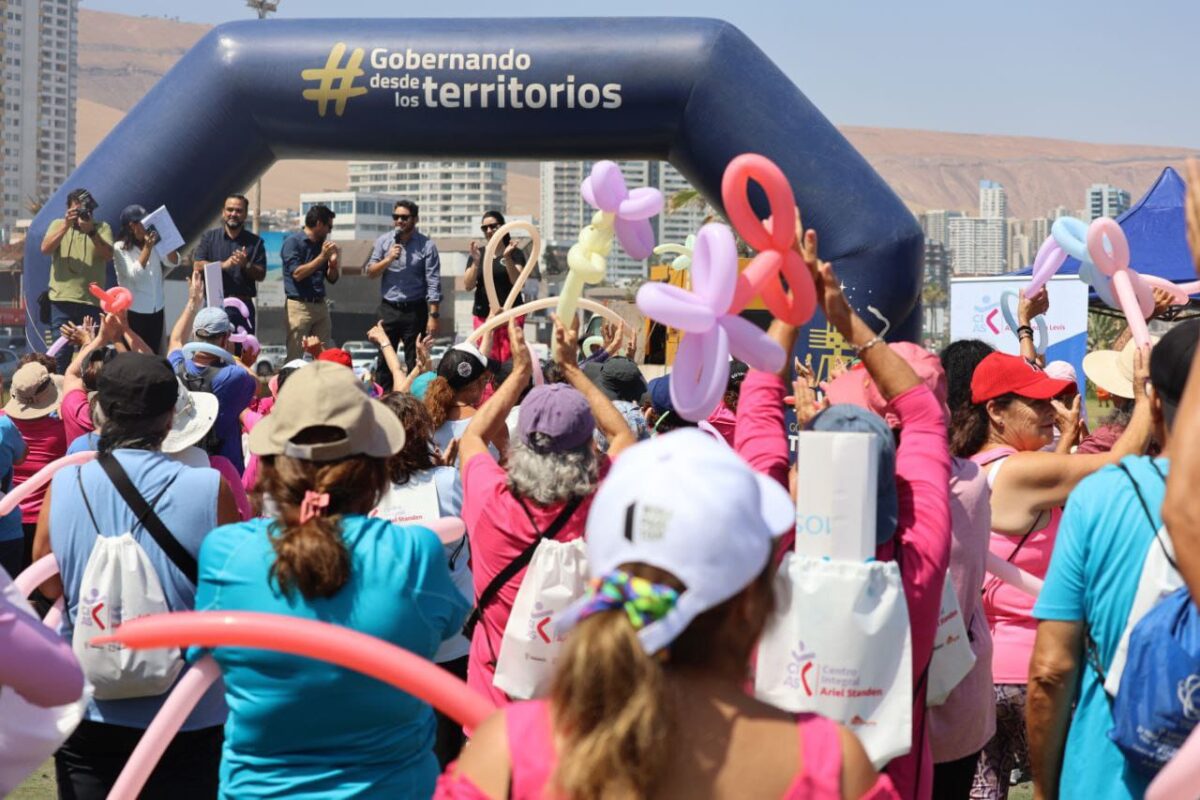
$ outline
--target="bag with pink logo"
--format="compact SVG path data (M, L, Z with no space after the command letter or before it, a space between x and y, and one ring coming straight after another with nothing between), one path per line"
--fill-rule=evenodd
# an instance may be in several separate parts
M976 658L970 644L967 630L950 575L947 574L941 601L938 624L934 640L932 655L928 669L926 707L939 706L946 701L951 693L973 668Z
M528 699L545 695L549 688L554 669L562 650L562 640L554 634L552 618L584 594L588 581L586 550L582 539L565 542L542 539L523 578L504 632L493 680L494 685L514 699Z
M759 699L791 712L816 712L853 730L877 768L910 750L912 719L912 674L909 617L898 566L895 562L862 562L819 559L788 553L775 577L776 608L758 646L755 689Z

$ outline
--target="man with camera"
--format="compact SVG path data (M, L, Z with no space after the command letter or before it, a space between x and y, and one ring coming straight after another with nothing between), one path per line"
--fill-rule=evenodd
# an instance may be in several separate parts
M225 198L222 210L222 225L204 232L193 253L194 269L202 271L206 263L220 262L223 296L238 298L245 304L249 312L249 330L255 330L255 299L257 292L256 283L263 280L266 275L267 257L261 238L245 228L249 207L247 198L240 194L231 194Z
M109 224L93 219L98 203L87 189L80 188L70 192L67 197L67 208L65 216L50 223L40 248L42 254L51 256L51 266L47 296L49 304L49 323L54 333L66 322L81 324L85 316L98 317L98 299L89 291L90 283L106 286L106 264L113 254L113 235ZM71 360L75 348L69 345L60 350L57 356L58 372L64 373Z
M419 206L410 200L400 200L395 205L393 215L395 230L379 237L376 241L365 272L369 278L382 277L379 317L393 347L402 342L407 369L412 371L416 360L416 343L419 336L435 334L438 328L441 298L440 273L440 257L436 246L430 238L416 231ZM376 375L388 376L381 353Z

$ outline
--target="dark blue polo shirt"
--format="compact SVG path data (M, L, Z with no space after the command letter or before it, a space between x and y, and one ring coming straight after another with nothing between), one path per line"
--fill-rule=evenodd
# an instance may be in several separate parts
M287 237L282 245L281 254L285 295L289 298L312 302L322 301L325 297L325 278L327 265L323 265L307 278L297 281L293 277L293 273L296 268L310 262L320 254L322 246L309 240L303 231Z
M227 260L237 250L244 247L249 255L248 265L253 264L262 268L265 272L267 260L265 248L260 237L243 227L236 238L229 238L223 226L206 231L201 237L193 253L193 260L207 262ZM222 269L223 295L242 298L253 297L257 295L256 281L247 276L243 269Z

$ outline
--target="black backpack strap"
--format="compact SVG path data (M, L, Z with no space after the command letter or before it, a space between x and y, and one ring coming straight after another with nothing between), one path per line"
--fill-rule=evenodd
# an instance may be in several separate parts
M529 518L535 533L539 534L520 554L506 565L488 584L480 595L475 606L463 627L463 634L472 639L473 632L482 616L482 612L495 598L501 588L530 563L537 548L543 540L554 539L561 531L583 502L583 497L571 497L544 533L539 532L529 510L521 499L516 498Z
M125 471L112 453L100 453L97 460L137 518L166 555L193 585L198 584L198 565L196 560L179 542L171 533L136 488ZM161 498L174 479L173 477L155 499L155 503Z
M1133 488L1145 515L1155 535L1155 539L1171 567L1178 572L1178 565L1167 550L1159 534L1162 526L1156 522L1148 504L1144 497L1136 480L1126 466L1122 463L1118 462L1116 466L1124 473L1129 480ZM1165 477L1151 459L1150 463L1153 469L1165 483Z

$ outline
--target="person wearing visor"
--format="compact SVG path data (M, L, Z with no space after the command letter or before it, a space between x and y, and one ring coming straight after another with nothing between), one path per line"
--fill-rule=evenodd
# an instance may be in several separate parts
M160 239L157 230L148 230L141 224L147 212L141 205L130 205L121 212L119 233L114 248L113 263L118 284L130 290L133 301L127 315L128 326L157 354L162 350L164 331L164 305L163 275L164 261L155 249ZM175 267L179 262L179 255L176 251L169 253L164 262Z
M971 458L985 471L991 492L991 554L1042 580L1047 573L1063 509L1069 495L1085 477L1126 456L1144 454L1152 433L1150 405L1145 392L1149 365L1148 350L1134 354L1132 390L1135 404L1128 426L1107 453L1069 454L1042 451L1055 437L1055 412L1050 400L1075 387L1071 381L1054 379L1022 357L993 352L980 361L970 378L970 404L958 408L950 423L951 448L956 456ZM1035 600L1021 590L990 576L984 583L984 607L993 641L993 672L997 731L980 756L974 791L984 797L1004 797L1012 769L1028 769L1025 702L1031 656L1037 632L1037 621L1031 616Z
M254 498L266 516L213 531L206 539L199 558L198 610L264 612L327 622L363 632L431 660L442 642L460 631L470 605L451 581L442 544L433 532L420 526L397 527L386 519L368 516L390 486L389 459L405 447L404 425L388 407L368 397L351 370L330 362L315 362L294 373L280 392L274 409L250 432L249 449L261 460ZM370 677L323 662L261 650L220 647L212 652L223 673L230 718L221 767L222 797L348 798L365 796L420 798L431 796L439 769L433 750L436 726L432 707L408 694L388 690Z
M442 776L436 798L567 797L774 797L820 799L897 797L888 778L877 775L853 734L818 715L788 713L756 700L744 690L749 660L773 606L773 552L778 536L794 526L795 507L785 488L753 470L728 447L702 431L684 430L629 447L619 458L595 495L585 526L591 590L555 619L556 634L569 632L548 699L510 704L482 723L460 759ZM646 480L651 475L671 475L671 480Z

